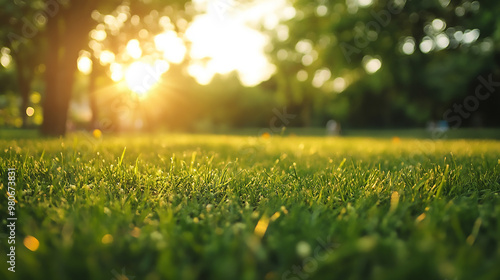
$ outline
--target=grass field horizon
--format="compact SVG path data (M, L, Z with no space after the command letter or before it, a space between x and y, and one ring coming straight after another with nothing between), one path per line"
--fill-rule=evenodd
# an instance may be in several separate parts
M287 136L265 137L242 135L193 135L187 134L107 135L97 138L85 133L71 134L64 138L23 139L22 135L0 141L2 190L2 228L6 229L8 168L16 168L16 274L11 274L4 268L0 273L2 279L330 279L500 279L499 217L500 213L500 141L495 140L498 130L489 130L487 139L453 139L433 140L388 132L368 138L362 133L345 137L304 136L290 129ZM7 231L2 230L1 247L8 251ZM467 133L463 138L481 138L481 134ZM5 264L8 256L1 254L0 261Z
M349 128L343 129L340 135L342 137L392 138L393 137L436 140L457 139L493 139L500 140L500 128L490 127L467 128L449 129L443 132L439 132L433 133L426 128L415 128ZM252 128L222 128L205 131L204 130L191 132L176 131L144 132L123 132L119 133L113 132L102 132L106 137L121 136L131 136L148 135L153 137L156 135L212 135L245 136L260 136L267 131L272 136L300 136L321 137L326 136L326 130L322 127L284 127L281 129L275 129L275 133L270 129L258 127ZM43 137L38 129L30 128L4 128L0 130L0 139L31 139ZM70 132L67 137L78 136L89 132L82 129ZM52 137L46 137L47 140Z

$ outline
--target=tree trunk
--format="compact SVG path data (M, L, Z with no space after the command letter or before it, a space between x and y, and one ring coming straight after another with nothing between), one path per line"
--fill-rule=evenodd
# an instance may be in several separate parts
M61 93L58 86L59 66L60 41L59 43L60 33L60 21L57 17L48 21L47 26L47 33L49 44L49 50L47 55L45 76L46 86L46 92L43 107L43 122L41 130L44 135L53 136L57 136L64 135L66 130L66 119L61 119L60 115L67 110L64 105L61 99Z
M92 27L92 20L90 16L91 11L95 9L96 1L80 1L72 4L71 8L61 17L53 18L48 21L47 28L47 32L49 43L49 52L47 56L46 66L46 94L44 102L44 121L42 127L42 134L49 136L64 136L66 132L66 124L75 76L79 51L84 48L88 40L88 33Z

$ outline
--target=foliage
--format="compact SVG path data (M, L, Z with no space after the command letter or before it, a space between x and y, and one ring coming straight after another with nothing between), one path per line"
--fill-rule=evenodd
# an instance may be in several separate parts
M486 1L401 1L389 0L364 2L369 4L365 6L356 1L293 1L297 14L282 26L268 32L274 37L274 47L270 55L278 66L277 85L281 94L286 96L286 103L324 123L326 119L334 117L352 126L388 126L421 125L430 120L443 119L443 113L455 103L461 103L466 96L474 94L478 76L493 74L496 81L500 75L498 64L499 51L498 30L500 22L493 14L498 13L500 5ZM478 115L484 124L497 125L498 114L491 108L483 104ZM319 86L312 86L315 77L323 68L331 72L331 79ZM365 71L366 63L373 58L381 60L382 67L374 75ZM456 38L471 31L479 30L479 39L465 42ZM430 40L434 46L431 51L423 51L418 47L423 40ZM413 42L413 48L406 55L401 48L407 41ZM289 30L289 37L281 40L277 34L284 28ZM297 81L298 71L306 71L308 79ZM341 77L343 86L335 90L332 82ZM310 51L301 51L304 42L310 46ZM444 40L443 47L437 46L438 38ZM492 103L498 104L499 98L493 97ZM432 27L435 19L437 28Z
M499 56L500 36L499 3L492 1L451 1L431 0L425 1L383 0L377 1L293 0L284 2L292 6L280 11L281 22L271 28L264 23L260 29L272 39L267 54L278 70L271 79L252 89L247 89L236 83L234 76L223 77L206 86L198 87L188 75L186 69L191 62L188 58L177 68L175 89L180 92L175 98L170 95L170 86L161 94L163 101L157 103L158 111L170 111L163 114L157 112L154 118L159 120L149 125L191 131L195 128L224 127L267 126L275 108L284 108L296 117L290 122L290 126L324 126L329 119L336 119L347 127L394 127L423 126L427 121L443 119L446 111L475 93L479 77L491 76L494 81L500 80ZM118 0L73 2L52 0L22 1L2 1L0 3L0 45L10 48L13 60L11 69L1 69L0 79L13 78L18 87L2 83L2 93L13 90L21 96L20 106L15 102L8 105L19 110L7 109L1 113L18 112L26 120L25 110L29 103L29 96L35 84L44 97L45 133L55 135L64 134L66 126L66 113L72 96L84 101L87 94L93 115L90 127L94 127L97 119L106 117L109 112L97 113L108 110L109 97L97 100L95 92L111 85L109 65L99 62L99 50L108 50L119 56L131 38L136 38L142 30L154 35L163 30L157 20L166 15L180 38L197 13L189 1L124 1ZM464 126L497 126L500 116L497 109L500 99L496 93L474 111L474 116L463 121ZM81 81L82 77L77 75L75 83L76 61L83 49L91 56L95 70L87 83ZM119 16L124 10L127 17L118 31L105 24L105 15ZM107 32L106 40L97 42L88 34L97 24ZM139 40L145 54L154 47L153 37ZM220 4L243 9L253 1L228 1ZM368 63L378 61L381 67L373 72L367 70ZM262 115L250 114L257 108L264 108ZM139 23L133 24L131 19L134 14L140 18ZM232 112L213 112L219 106ZM120 59L120 63L131 64L133 59ZM429 51L425 49L425 41L433 46ZM9 115L3 119L16 119L20 117ZM221 80L227 81L231 86L226 88ZM174 112L182 114L182 120Z

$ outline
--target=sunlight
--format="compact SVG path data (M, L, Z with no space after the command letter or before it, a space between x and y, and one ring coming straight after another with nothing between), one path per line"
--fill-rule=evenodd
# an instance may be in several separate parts
M190 75L195 78L197 82L201 85L208 85L213 77L213 73L210 73L210 71L200 63L193 63L187 68L189 75Z
M212 77L215 73L226 74L232 71L236 70L242 83L247 86L253 86L270 77L274 71L271 65L263 55L263 50L269 39L259 32L243 25L239 24L227 24L221 25L215 22L210 17L206 16L197 19L190 27L187 32L187 37L192 43L192 48L190 54L193 59L212 58L206 67Z
M27 107L26 111L26 115L29 117L32 117L34 115L35 111L33 107Z
M195 7L201 14L195 17L182 34L171 29L170 19L164 16L160 20L160 24L164 27L164 31L152 37L153 42L143 42L136 39L131 39L126 43L125 52L121 54L102 49L103 45L99 43L107 37L104 27L125 19L127 15L115 17L107 15L103 17L106 24L101 24L91 32L93 50L102 65L109 65L111 79L116 82L124 80L129 88L140 95L145 95L158 81L163 73L169 70L170 64L180 64L189 56L188 74L195 78L198 83L204 85L209 84L216 73L224 75L234 71L243 85L248 87L255 86L269 79L276 70L276 66L269 61L266 56L266 49L270 43L269 36L260 31L261 26L268 30L277 29L282 20L286 20L294 16L296 11L286 0L268 1L260 0L247 5L228 5L221 9L214 1L204 0L194 1ZM139 33L139 38L145 39L150 36L146 29L142 29ZM131 21L139 21L138 16L132 16ZM88 61L82 59L81 63L83 68Z
M178 37L176 32L172 31L168 31L158 35L154 39L155 45L157 49L163 53L164 58L168 61L172 63L179 64L184 60L187 50L184 43L182 39Z
M128 41L126 48L127 53L133 58L135 59L139 59L142 55L142 49L141 49L139 41L135 39Z
M5 68L8 67L11 62L12 58L10 55L10 49L5 47L2 47L1 50L0 60L0 64Z
M257 1L250 5L228 5L221 9L214 8L214 1L198 0L195 6L199 9L204 9L206 13L196 17L186 31L186 38L191 42L190 57L196 62L192 62L188 72L201 84L208 84L215 74L227 74L235 70L243 86L254 86L270 78L277 68L265 56L265 49L269 42L269 37L257 30L259 23L263 23L264 27L269 30L276 28L280 20L285 19L290 15L290 11L287 7L286 1ZM200 61L209 59L205 65L201 65L196 60Z
M124 76L126 83L130 90L142 97L146 95L151 89L154 86L159 82L162 75L169 70L170 66L168 62L163 60L157 60L153 65L139 61L132 63L126 70Z
M103 41L107 38L107 34L105 30L101 30L93 29L90 34L91 38L97 41Z
M99 57L101 65L106 65L112 63L115 59L115 55L113 52L106 50L105 50L101 52Z
M77 63L77 67L80 72L86 75L90 74L92 71L92 60L87 56L82 56L78 58Z
M381 68L382 64L382 62L378 59L377 58L365 57L366 62L364 65L364 67L366 71L368 74L372 74L376 72Z
M113 63L110 67L111 75L111 79L115 82L117 82L123 79L124 74L123 71L123 66L117 63Z

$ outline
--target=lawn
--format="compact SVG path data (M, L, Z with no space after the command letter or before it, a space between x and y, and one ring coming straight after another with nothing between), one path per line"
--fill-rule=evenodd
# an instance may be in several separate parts
M500 279L500 142L496 140L434 140L382 137L348 137L336 138L293 136L267 138L246 136L164 134L148 136L107 136L97 139L85 134L75 134L62 139L22 139L0 140L0 173L2 180L0 205L2 226L0 244L1 279L137 279L267 279ZM8 242L8 168L15 168L16 230L15 273L8 271L7 256L11 246Z

